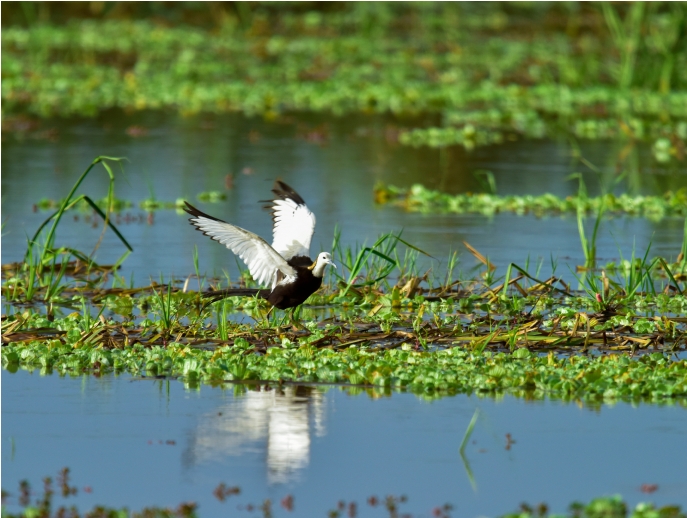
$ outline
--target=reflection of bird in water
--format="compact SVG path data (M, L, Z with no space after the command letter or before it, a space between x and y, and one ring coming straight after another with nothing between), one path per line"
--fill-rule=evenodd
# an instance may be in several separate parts
M273 218L273 242L271 246L256 234L208 215L187 203L184 210L192 216L189 220L196 228L211 238L223 244L245 262L252 276L257 283L271 286L263 289L229 289L208 293L213 302L229 296L246 295L251 296L256 295L267 300L275 307L281 309L294 308L300 305L313 293L320 288L326 265L334 265L330 254L326 252L320 253L314 262L309 256L309 249L315 226L315 216L308 208L302 198L291 187L277 180L273 192L277 198L269 202Z
M289 386L282 389L262 388L256 391L251 390L237 397L219 411L204 415L195 430L184 455L184 462L192 465L221 460L227 457L266 451L268 483L284 483L297 476L297 472L309 464L311 427L317 436L325 435L323 393L308 387Z

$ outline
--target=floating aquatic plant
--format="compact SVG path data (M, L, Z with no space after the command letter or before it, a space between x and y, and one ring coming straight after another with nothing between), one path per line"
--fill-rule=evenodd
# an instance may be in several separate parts
M454 195L429 189L420 184L416 184L407 189L378 183L374 189L375 202L383 204L390 203L412 212L469 213L491 215L501 212L511 212L522 215L531 214L539 216L561 214L597 214L603 205L605 214L623 214L642 217L657 221L665 217L687 217L687 189L666 192L663 196L632 196L627 194L615 195L611 193L598 197L576 195L562 198L550 193L539 195L500 195L484 193L463 193Z

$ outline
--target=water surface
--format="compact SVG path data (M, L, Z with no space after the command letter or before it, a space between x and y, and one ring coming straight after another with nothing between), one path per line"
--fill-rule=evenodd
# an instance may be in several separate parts
M199 502L201 516L217 516L271 498L278 516L289 516L278 504L288 494L293 495L298 516L324 516L339 500L356 501L363 517L382 515L381 509L373 513L365 503L370 496L407 495L409 500L402 510L429 517L433 508L451 502L454 516L492 516L516 510L521 502L547 502L554 511L562 511L574 500L586 501L602 495L622 494L628 502L648 501L687 505L687 475L684 470L687 417L684 407L620 404L593 409L555 401L526 401L512 397L496 399L462 395L428 402L410 394L394 393L389 397L353 396L338 388L285 386L282 391L203 387L190 391L177 381L132 379L129 375L74 378L2 371L2 486L16 495L8 500L9 510L15 509L17 482L27 478L39 489L41 478L69 466L75 486L92 488L91 494L80 491L76 501L82 511L98 503L138 510L147 505L175 506L183 501ZM242 493L221 504L211 493L220 482L241 487ZM466 428L477 407L481 413L462 460L458 450ZM640 492L641 484L658 484L658 490L649 496ZM508 449L507 433L514 441Z
M584 262L574 216L533 217L502 214L494 216L409 214L395 208L374 206L372 191L378 181L405 187L417 183L451 192L479 191L475 171L492 170L499 194L575 194L578 184L568 179L570 173L583 172L590 194L598 194L604 188L636 194L658 194L687 185L687 170L665 168L655 162L648 147L639 144L626 151L627 142L580 142L582 154L604 172L599 176L574 157L568 140L517 141L468 151L456 147L444 151L400 146L395 139L404 121L381 116L356 115L339 118L323 115L295 115L272 121L238 115L206 115L184 118L162 112L135 113L109 112L92 119L54 119L43 121L37 130L23 133L3 133L2 171L3 263L22 259L27 239L47 215L31 209L40 198L61 199L96 155L127 156L124 175L117 180L116 196L137 203L152 196L165 201L187 198L207 212L269 238L272 222L258 201L268 198L273 180L279 177L298 190L318 217L312 252L330 249L335 225L340 227L344 245L373 241L382 233L403 230L404 237L441 261L422 260L421 267L443 272L450 252L457 249L463 255L459 268L466 273L477 263L461 244L465 239L503 269L511 261L522 265L543 260L541 275L548 275L557 260L559 275L571 277L570 269ZM122 274L140 284L171 274L184 277L193 272L192 249L198 245L201 271L209 274L236 273L236 260L223 247L204 238L187 223L185 214L169 210L156 212L152 218L136 207L122 215L119 227L136 251L125 261ZM630 256L634 248L642 256L651 242L652 254L675 258L679 252L684 222L674 217L656 223L639 218L621 217L603 221L597 253L603 262ZM101 235L101 226L67 217L58 231L58 243L91 253ZM125 249L111 232L106 233L95 256L103 263L114 262ZM107 176L100 171L84 183L84 191L96 199L105 197ZM223 191L228 199L218 204L195 203L196 196L203 191ZM227 175L232 175L231 189L227 189Z

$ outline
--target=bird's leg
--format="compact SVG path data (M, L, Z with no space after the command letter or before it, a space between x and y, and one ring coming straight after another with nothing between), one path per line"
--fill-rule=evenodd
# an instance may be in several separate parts
M266 312L265 319L269 327L269 319L270 315L274 309L274 305L273 307L272 305L267 313Z
M287 315L285 312L284 315L281 320L278 327L280 328L284 326L285 321L287 317Z
M263 313L263 309L258 306L255 309L255 322L261 326L269 329L269 317L273 308L273 306L265 313Z
M300 306L297 307L292 309L290 313L290 322L295 329L302 329L303 327L300 322L299 318L300 310Z

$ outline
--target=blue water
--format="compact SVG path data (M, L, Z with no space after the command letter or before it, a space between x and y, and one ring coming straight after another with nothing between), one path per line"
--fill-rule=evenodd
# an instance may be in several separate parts
M516 510L521 502L546 502L557 512L573 501L618 493L631 503L645 500L687 506L687 414L684 407L618 404L594 410L573 404L459 396L428 402L406 393L387 397L352 396L338 388L286 387L283 394L264 390L235 394L233 387L188 390L178 381L135 380L127 376L68 378L2 371L2 488L11 492L7 509L16 510L17 482L27 478L38 491L42 479L68 466L80 493L74 500L83 511L99 503L138 510L149 505L173 506L188 500L199 502L201 516L219 516L271 498L276 517L290 514L278 504L288 493L294 496L296 516L324 516L341 500L357 502L360 517L386 514L367 505L369 496L408 495L400 511L426 517L445 502L454 505L452 516L493 516ZM212 214L269 238L272 223L257 201L267 198L274 178L281 178L298 190L318 217L312 251L329 250L336 225L342 230L342 244L372 243L380 233L403 230L403 237L440 260L421 259L421 266L442 277L451 250L462 253L458 269L467 272L477 264L461 243L466 239L504 273L507 263L542 262L540 276L546 277L557 262L557 274L568 278L583 258L574 217L422 215L373 205L372 188L379 181L405 187L417 182L454 193L480 189L474 171L492 170L499 194L573 194L578 187L567 176L582 171L591 194L599 194L602 183L636 194L655 194L687 185L687 174L658 166L645 145L623 154L624 143L580 142L583 155L605 172L598 177L573 158L567 141L512 142L473 151L417 149L400 146L391 137L402 122L378 116L345 117L293 116L274 122L234 114L183 118L168 114L111 112L92 119L41 120L40 132L2 135L2 264L23 259L27 238L48 215L32 208L42 198L61 199L96 155L127 156L123 173L115 166L117 197L134 202L134 207L122 214L117 225L136 250L124 263L120 274L140 285L172 275L183 278L194 272L192 249L198 245L200 273L237 275L236 261L227 250L193 230L183 214L163 209L149 218L136 204L150 195L165 202L185 198ZM658 223L623 216L602 222L597 251L603 263L646 251L674 259L679 251L685 221L671 217ZM101 237L102 227L70 214L59 227L57 243L91 253ZM94 256L104 264L116 261L125 249L110 232L106 232ZM101 171L84 182L83 190L96 200L106 195L106 175ZM221 503L211 494L220 482L241 487L242 493ZM463 460L458 448L476 408L480 416ZM210 189L224 192L228 198L217 205L196 202L197 194ZM641 484L658 484L658 490L649 496L640 492ZM620 169L628 175L617 177L618 156L629 156ZM53 129L54 140L38 138L45 129ZM233 187L227 189L226 175L233 175ZM506 433L516 442L507 450Z
M134 379L128 376L64 378L20 371L15 374L2 371L2 488L13 493L7 500L8 510L16 510L17 482L27 478L38 491L43 476L55 476L63 466L71 469L71 482L81 490L72 500L83 511L98 503L137 510L150 505L175 506L184 501L197 501L202 517L235 513L237 506L258 505L270 498L277 516L291 515L278 504L287 495L294 496L295 516L325 516L340 500L357 502L360 516L379 516L385 513L366 504L369 496L406 495L409 499L400 509L418 516L431 516L432 508L449 503L454 506L453 517L494 516L516 510L521 502L547 502L552 510L563 512L571 502L620 493L630 504L642 501L687 506L687 473L686 469L687 413L683 407L619 403L591 409L575 403L461 396L426 401L410 394L394 393L389 397L348 394L339 388L285 386L282 393L264 388L235 394L233 387L186 390L181 382ZM211 494L220 482L241 488L241 494L221 503ZM463 461L458 448L476 408L480 413ZM642 484L658 484L658 490L649 496L640 491ZM515 442L507 449L506 433Z
M55 129L56 140L37 139L36 134L3 134L2 173L2 263L22 260L28 238L49 213L31 210L41 198L62 199L85 168L98 155L127 157L123 172L115 165L116 195L135 204L120 217L119 228L135 249L120 273L140 286L162 276L185 277L194 272L192 250L198 245L201 272L222 276L224 270L236 276L236 260L227 250L192 229L185 214L169 210L157 211L150 221L137 202L150 197L171 202L183 197L211 214L248 229L270 240L272 220L257 201L267 199L274 179L280 178L295 187L318 217L311 253L330 249L336 225L341 229L343 245L370 244L382 233L403 231L403 237L440 261L420 258L419 269L442 273L452 250L462 254L458 269L466 274L478 264L461 243L465 240L489 258L502 275L510 261L523 266L530 259L530 272L541 259L541 277L549 276L556 261L558 274L572 280L571 268L584 263L575 216L537 218L504 214L494 216L409 214L397 208L375 206L372 187L379 181L404 187L417 183L451 192L479 191L475 171L492 170L499 194L540 194L548 192L563 196L576 193L578 183L567 178L575 172L583 172L590 194L598 194L602 187L639 194L655 194L687 186L687 170L664 167L654 161L649 148L638 144L629 155L621 153L627 142L579 142L584 157L605 172L599 176L573 157L569 141L541 140L512 142L467 152L460 148L440 150L401 146L389 137L402 122L379 116L334 117L306 115L287 117L273 123L236 114L185 118L159 112L129 114L111 112L92 119L57 119L43 121L40 130ZM598 255L602 263L645 252L651 243L651 254L676 259L682 240L684 219L669 218L657 223L640 218L621 217L603 221L599 234ZM99 242L103 226L69 216L61 223L56 243L90 253L99 245L94 257L105 264L116 262L125 249L111 231ZM107 194L107 174L100 168L84 182L82 191L99 200ZM228 197L219 204L206 204L195 199L203 191L221 191ZM140 137L131 136L131 127L144 129ZM233 175L233 186L227 190L226 175ZM630 156L618 167L620 156Z

